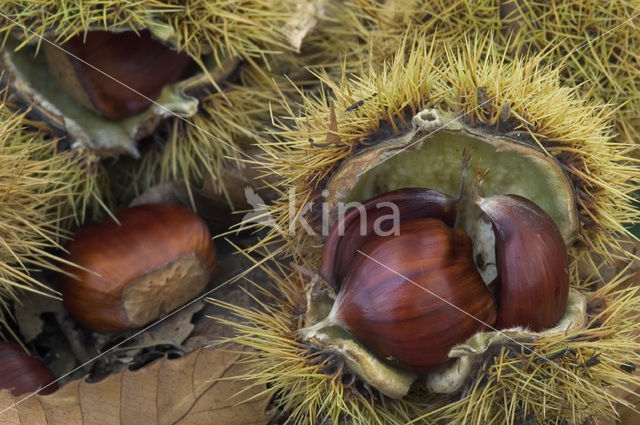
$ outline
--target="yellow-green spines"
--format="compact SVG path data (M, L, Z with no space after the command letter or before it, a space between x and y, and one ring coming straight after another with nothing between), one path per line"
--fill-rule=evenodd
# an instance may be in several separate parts
M558 160L576 189L580 221L579 246L605 253L609 244L615 245L615 234L625 233L624 225L636 220L638 213L633 207L631 195L638 187L638 175L634 163L627 156L632 144L612 142L611 111L603 106L585 101L574 89L560 85L557 69L543 65L544 56L508 61L495 50L490 42L469 42L462 48L442 46L438 41L419 39L409 54L399 53L392 62L381 67L372 65L360 76L334 81L324 73L318 76L333 96L305 97L302 116L297 116L293 107L289 105L289 116L282 120L275 141L263 144L265 172L280 175L282 200L269 209L283 233L289 233L291 223L310 200L320 201L326 180L342 162L359 150L401 133L411 125L411 117L423 108L436 107L453 112L467 125L530 140ZM284 238L288 254L299 255L301 248L317 245L318 239L310 239L302 227L298 226ZM280 239L277 229L272 229L264 244ZM330 119L332 108L335 114L334 128Z
M231 341L251 350L245 361L251 366L251 372L243 377L259 385L267 385L276 405L282 409L289 425L311 425L324 421L348 425L453 424L511 424L520 422L581 424L590 421L597 423L615 416L616 410L640 380L624 368L640 362L640 342L637 337L640 326L640 298L637 287L630 286L620 275L590 295L587 327L562 335L530 341L510 342L492 347L482 364L478 365L460 393L446 395L430 393L419 379L406 397L397 400L386 398L372 388L358 382L338 356L320 351L301 341L297 331L303 327L306 301L303 294L310 277L277 264L272 268L263 267L267 277L274 283L273 292L263 292L256 301L261 307L251 310L215 300L210 301L233 312L235 319L222 321L235 329L237 335Z
M112 1L98 0L44 3L38 1L6 2L0 5L0 21L5 23L0 31L19 40L19 48L47 43L42 38L59 45L73 37L90 31L101 30L117 32L146 30L168 47L185 52L199 65L206 75L198 74L183 81L191 81L180 95L184 95L192 115L186 117L180 112L166 119L151 135L152 143L136 142L141 136L128 134L124 137L117 131L126 149L99 149L86 155L103 157L125 152L136 154L141 150L145 154L140 161L125 159L116 162L117 166L95 174L94 187L117 194L116 204L123 205L130 201L132 197L157 183L173 179L185 179L189 188L201 186L206 179L216 191L224 193L226 189L219 184L227 162L235 162L246 156L241 152L257 134L256 130L269 121L269 104L277 99L278 91L272 79L285 79L269 71L270 63L293 48L287 43L283 30L289 20L295 17L295 2L245 1L147 1L122 4ZM153 113L141 114L131 120L142 120L141 128L155 126L160 119L148 121L157 116ZM107 133L92 129L80 135L102 140ZM108 125L122 125L126 132L131 130L124 121ZM86 144L84 139L73 145L76 150ZM89 144L87 151L93 149L94 144ZM71 128L62 126L61 132ZM92 165L100 165L99 158ZM147 130L136 130L135 135Z
M440 43L452 46L464 45L467 34L492 35L495 50L505 54L505 61L532 52L546 52L545 63L563 67L559 76L562 83L570 87L575 87L585 96L620 107L614 115L617 130L625 140L638 142L640 91L637 81L640 74L640 62L635 50L640 40L637 22L640 6L637 1L621 0L576 0L528 1L506 0L453 1L369 0L352 0L344 3L339 12L331 15L340 23L326 28L330 34L323 43L331 51L347 50L355 45L352 36L343 38L343 34L357 34L360 39L371 44L378 59L391 57L407 34L420 33L435 37ZM360 65L360 56L345 54L348 69L354 70Z
M83 200L93 195L88 185L89 178L82 165L82 159L72 152L56 152L57 140L46 137L46 132L37 128L37 123L27 120L24 114L12 112L4 99L0 106L0 304L6 309L8 296L15 298L20 290L31 290L52 294L33 274L34 270L55 269L59 260L54 254L59 242L66 236L64 225L83 214Z
M314 360L317 350L302 343L297 332L304 324L305 300L299 300L306 276L276 277L282 300L274 307L264 306L264 312L249 312L228 306L251 323L237 326L241 334L236 341L255 349L255 376L276 389L278 403L293 413L291 424L309 424L321 417L344 423L515 423L526 420L577 423L611 416L619 396L612 390L638 381L621 367L626 362L638 362L638 290L622 288L625 274L606 282L578 277L578 258L599 253L605 255L620 243L618 237L626 232L622 224L636 221L638 213L632 206L631 194L638 188L637 168L628 155L632 144L612 141L612 111L605 106L585 100L575 89L561 85L558 69L544 64L546 55L507 60L490 41L468 41L461 47L443 45L436 39L406 38L405 45L390 63L373 63L359 75L334 81L327 73L317 73L326 90L316 97L304 96L301 107L286 103L288 115L275 119L278 127L273 140L262 143L265 172L279 177L281 200L268 208L276 224L258 246L274 245L312 270L317 267L322 239L319 234L311 235L295 220L302 215L318 231L320 224L319 204L327 195L322 193L338 169L363 151L370 151L394 137L407 133L413 118L420 111L431 108L453 113L465 127L522 141L555 159L575 188L579 221L578 238L572 249L572 286L589 294L587 327L563 335L531 341L532 351L517 351L518 345L501 347L474 371L469 385L461 395L435 396L415 387L398 411L385 409L386 400L371 398L354 402L342 382L319 368ZM309 213L308 202L317 204Z
M254 159L252 154L245 152L248 146L264 137L260 134L270 125L270 115L279 104L281 93L291 91L293 87L282 75L266 70L267 64L261 62L265 68L245 66L238 70L233 82L224 82L223 89L206 95L200 100L199 113L187 119L171 118L161 130L163 136L155 138L153 143L145 149L140 160L127 159L116 165L109 174L121 175L114 178L115 188L121 198L127 200L156 184L172 180L184 179L189 189L201 188L206 181L226 197L226 188L221 183L226 164L230 162L240 163ZM280 65L274 61L270 66L277 69Z

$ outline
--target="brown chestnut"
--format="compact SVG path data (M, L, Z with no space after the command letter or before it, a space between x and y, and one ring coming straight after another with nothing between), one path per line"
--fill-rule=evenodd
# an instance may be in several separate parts
M501 329L519 326L527 327L536 332L550 327L559 321L566 309L569 289L569 263L567 251L562 235L553 221L543 210L530 200L516 195L496 195L486 198L480 198L477 203L490 219L495 233L498 274L498 301L499 305L497 327Z
M28 354L23 348L16 344L5 342L0 342L0 389L6 389L11 390L12 395L16 396L37 391L41 388L39 394L48 394L52 393L58 389L53 373L38 359Z
M426 373L440 367L447 362L449 350L456 344L495 323L496 309L492 296L474 265L471 240L462 229L452 229L438 219L415 219L401 222L399 235L374 238L365 243L354 257L329 317L331 322L342 325L379 358L392 359L401 367L417 373Z
M351 209L332 227L323 247L322 261L319 273L334 289L338 289L342 280L349 268L350 262L357 254L357 249L367 241L375 237L381 231L386 232L393 224L393 218L401 221L418 218L437 218L444 221L448 226L454 226L456 211L456 201L437 191L428 189L416 188L402 188L370 199L363 203L361 207ZM398 218L393 213L397 211ZM365 220L360 219L364 214Z
M62 46L70 55L57 48L48 47L46 51L49 64L56 78L75 101L104 115L111 120L119 120L144 111L160 94L163 87L182 78L191 63L188 55L171 50L151 37L150 31L140 31L139 34L132 31L119 32L97 31L90 32L73 37Z
M215 265L215 251L209 230L203 220L190 210L172 205L153 204L138 206L121 211L116 216L118 222L108 219L82 229L66 246L68 253L66 260L80 267L64 265L65 272L75 276L63 275L61 280L64 305L75 318L90 329L101 332L119 331L143 326L158 318L163 316L197 296L205 289Z

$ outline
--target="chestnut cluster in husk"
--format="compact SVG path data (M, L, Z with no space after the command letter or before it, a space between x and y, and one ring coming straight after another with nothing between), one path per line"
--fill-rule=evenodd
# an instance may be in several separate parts
M348 330L353 336L378 357L389 361L401 368L417 373L429 373L447 364L449 349L479 331L521 326L537 331L553 326L565 313L569 288L568 254L562 235L551 218L532 201L517 195L498 195L482 198L474 194L473 204L490 223L495 237L495 251L498 274L492 294L476 268L471 240L463 229L455 227L462 195L453 200L434 189L408 188L393 191L366 201L361 207L350 210L332 228L324 246L320 275L337 291L337 297L327 320ZM400 220L396 230L390 235L394 219ZM397 207L396 214L392 213L389 202Z

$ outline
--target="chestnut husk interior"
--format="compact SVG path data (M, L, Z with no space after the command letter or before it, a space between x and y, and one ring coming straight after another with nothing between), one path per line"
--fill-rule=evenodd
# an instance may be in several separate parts
M361 150L344 161L332 175L326 185L326 200L330 218L335 222L339 218L337 212L339 203L363 202L391 191L409 187L421 187L435 189L447 195L454 195L459 188L459 165L466 150L471 149L473 169L491 171L483 180L480 195L488 197L495 194L512 193L531 199L549 214L558 227L565 245L571 246L578 232L575 196L571 183L555 159L534 143L505 136L470 126L456 117L455 113L432 109L426 109L413 115L412 128L384 140L378 140L370 147ZM554 328L538 333L515 328L499 332L479 332L449 350L448 357L457 359L456 364L428 374L429 388L436 392L451 393L459 390L462 384L492 344L501 344L503 334L516 341L524 334L528 340L537 336L565 332L568 327L585 326L585 297L576 293L569 296L568 306L561 320ZM306 327L300 332L303 339L316 343L319 349L338 352L356 364L352 368L359 371L359 363L366 363L366 349L358 350L352 347L345 352L343 340L337 341L322 330L330 320L316 321L308 313ZM396 382L397 370L391 370L380 376L362 374L361 378L386 394L391 381ZM323 257L322 275L337 288L341 286L336 279L335 269L345 270L334 258L328 257L327 263ZM483 215L478 206L467 207L458 212L462 222L471 222ZM463 229L475 240L477 236L489 232L493 234L492 225L485 215L484 225ZM464 354L456 355L458 346L470 347ZM496 276L482 273L485 282L490 283ZM483 263L495 266L495 259L483 258ZM337 239L328 238L327 242L334 246L338 245ZM334 264L334 270L330 270L324 264ZM402 393L394 388L394 394ZM339 248L333 250L333 256Z

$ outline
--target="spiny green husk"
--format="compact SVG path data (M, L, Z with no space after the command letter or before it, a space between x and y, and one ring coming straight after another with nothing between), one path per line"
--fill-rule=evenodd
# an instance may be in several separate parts
M461 121L470 126L529 139L558 160L576 190L580 225L576 256L588 249L594 252L608 252L609 245L616 245L614 234L625 233L624 225L636 221L639 212L633 208L631 195L638 187L638 170L628 155L631 144L611 141L610 109L581 99L574 89L561 86L558 80L558 70L542 65L545 56L538 55L528 59L508 61L497 53L490 42L468 42L464 48L449 48L431 40L419 39L409 54L399 53L393 61L382 68L372 65L364 74L352 79L344 77L338 83L322 73L318 76L333 96L304 97L303 116L297 116L289 105L288 117L281 120L276 140L262 144L265 172L277 174L281 177L281 200L269 208L278 225L261 244L282 240L287 254L298 256L308 254L309 248L322 244L317 236L311 237L294 220L308 201L318 201L327 179L341 163L364 147L373 145L386 137L402 133L415 113L427 107L436 107L459 114ZM329 103L334 106L337 130L331 128ZM305 215L313 225L318 215L312 211ZM358 101L360 106L354 110L347 110ZM331 143L320 145L331 138Z
M624 271L589 296L588 324L585 328L554 336L521 343L512 342L492 347L460 393L451 395L437 395L426 391L419 380L404 399L394 400L386 398L371 388L357 382L338 357L322 352L300 341L298 330L303 327L306 302L304 290L310 278L279 265L264 270L275 285L274 293L265 292L255 297L261 308L251 310L214 300L215 304L229 309L238 319L223 321L236 329L237 335L232 341L255 352L245 360L253 369L244 378L268 385L276 403L288 416L287 424L312 425L325 420L333 424L509 424L535 420L535 423L599 423L614 416L624 399L640 382L639 378L623 370L622 366L640 361L640 296L637 286L629 286Z
M310 424L326 418L336 423L408 423L407 415L414 419L410 423L515 423L528 420L549 423L595 421L611 416L619 397L613 389L635 384L637 380L619 367L627 362L637 362L640 295L636 288L623 288L621 284L628 277L623 273L606 283L579 277L578 260L598 254L606 256L620 244L618 236L626 233L623 224L636 221L639 213L633 208L631 195L638 187L637 165L628 156L631 144L612 141L611 109L583 98L575 89L560 85L559 69L544 65L546 58L543 54L512 60L498 53L491 40L466 42L463 47L442 45L438 39L409 39L390 64L371 63L361 75L333 80L326 72L317 75L327 90L316 97L304 95L302 106L286 104L288 115L275 120L279 128L273 140L262 143L265 172L279 175L281 200L268 208L272 218L270 234L252 249L278 244L278 252L288 254L312 271L317 267L322 240L319 235L310 236L294 219L301 215L319 229L321 193L337 168L366 148L407 131L414 115L428 107L456 113L463 124L493 134L528 140L556 159L575 187L580 224L578 238L571 250L571 286L589 294L589 315L587 328L531 341L533 352L518 350L518 344L490 352L484 364L478 365L467 388L458 396L433 396L416 387L405 400L389 403L358 386L326 365L341 365L340 361L300 342L297 330L304 326L305 300L301 300L305 277L285 271L274 277L281 292L279 304L252 312L226 305L250 323L237 325L240 335L236 341L256 350L254 375L274 389L279 404L291 414L291 424ZM305 211L306 203L316 201L316 207Z
M9 297L16 298L20 289L52 294L32 273L37 270L46 269L57 270L57 263L61 260L54 255L53 249L58 248L60 240L67 236L64 229L65 224L80 217L89 198L93 196L93 183L85 167L84 160L75 152L57 152L57 140L47 137L47 130L37 127L38 123L29 121L23 113L14 113L4 98L0 106L0 230L0 310L6 310Z
M293 48L287 44L284 29L288 21L295 17L295 2L245 1L147 1L122 4L111 1L25 2L4 2L0 7L0 21L6 22L0 31L22 41L21 48L28 44L40 46L46 40L60 45L72 37L93 30L126 31L147 29L165 44L186 53L206 71L208 84L185 88L190 102L200 99L197 114L183 119L177 116L166 119L144 144L148 147L141 162L124 158L108 165L118 164L107 175L100 173L95 187L116 194L115 205L125 205L134 196L155 184L172 179L185 179L189 188L201 186L205 180L218 192L226 192L219 179L227 163L238 162L248 141L257 136L256 130L269 121L269 103L274 102L278 96L273 79L283 79L278 73L269 71L271 64L267 59L274 62ZM137 153L140 147L131 140L125 152ZM95 152L100 156L111 156L113 151ZM240 70L233 71L240 60L245 61ZM217 63L219 69L211 70L212 63Z

